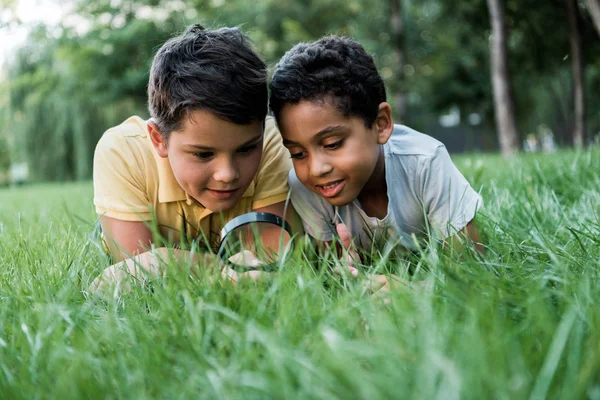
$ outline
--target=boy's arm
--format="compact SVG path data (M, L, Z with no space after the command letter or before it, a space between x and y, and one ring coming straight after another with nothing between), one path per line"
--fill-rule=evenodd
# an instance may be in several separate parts
M364 287L376 298L384 296L391 291L400 288L411 287L417 290L428 290L432 287L425 281L420 281L411 283L406 281L395 275L379 275L369 275ZM471 244L483 255L485 251L475 221L471 220L462 230L452 237L446 243L450 242L453 248L460 253L464 250L466 245Z
M480 236L475 222L474 220L471 220L463 229L450 239L452 246L457 252L461 252L464 250L465 244L472 244L481 254L485 254L485 250Z
M480 195L474 191L469 183L453 163L445 147L441 145L436 150L432 156L424 161L420 178L420 191L427 218L433 231L440 235L441 239L454 242L460 242L460 240L452 240L455 236L473 238L473 242L480 242L477 230L473 221L477 211L482 207L483 201Z
M148 278L157 277L163 273L163 268L164 263L191 264L190 271L193 275L198 273L198 267L220 268L222 277L227 277L235 284L239 278L238 274L234 271L223 266L219 259L214 254L199 254L179 249L172 249L164 247L140 253L116 263L105 269L92 283L88 288L88 292L94 294L104 292L118 284L122 284L121 291L123 294L131 289L130 278L137 282L143 282ZM255 278L255 276L248 274L249 277Z
M95 150L93 168L94 202L101 226L105 242L114 260L119 261L146 251L152 243L153 239L150 229L145 225L145 221L150 221L152 217L149 206L152 202L148 191L144 166L151 160L152 155L145 151L144 143L138 136L144 132L134 122L109 129L99 141Z
M125 221L103 216L100 219L104 240L107 245L114 260L117 262L144 252L148 250L153 242L153 237L151 231L144 222L138 221Z

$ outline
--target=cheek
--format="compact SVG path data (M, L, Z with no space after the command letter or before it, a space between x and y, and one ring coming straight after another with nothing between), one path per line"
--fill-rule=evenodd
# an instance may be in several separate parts
M308 168L307 164L305 160L293 160L292 164L295 172L298 179L301 183L306 184L308 180L309 175Z
M257 152L248 157L245 157L240 160L239 166L240 176L244 176L244 180L250 181L254 178L257 173L260 166L261 161L262 157L262 152Z
M210 174L209 172L210 168L207 166L203 166L198 163L188 159L186 156L180 156L179 158L175 158L176 161L171 163L171 165L175 178L184 189L190 189L190 188L200 184L204 184L209 178Z

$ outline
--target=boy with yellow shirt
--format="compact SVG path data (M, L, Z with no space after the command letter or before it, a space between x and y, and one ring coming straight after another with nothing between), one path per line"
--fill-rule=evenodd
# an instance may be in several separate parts
M162 247L164 243L156 243L151 227L155 222L162 239L176 244L200 237L210 244L215 243L224 224L238 215L252 211L262 211L276 214L290 220L293 216L293 209L285 209L288 191L287 178L291 162L272 118L267 118L267 66L252 49L246 36L236 28L207 29L195 24L180 35L169 40L158 50L151 67L148 88L148 102L151 119L146 121L138 117L131 117L120 125L106 131L97 146L94 159L94 203L99 216L105 243L115 261L125 260L131 274L140 267L153 274L157 273L157 252L146 252L151 246ZM114 282L125 275L120 264L115 264L107 269L92 285L92 289ZM177 256L184 257L189 253L177 250ZM166 256L163 248L158 254Z

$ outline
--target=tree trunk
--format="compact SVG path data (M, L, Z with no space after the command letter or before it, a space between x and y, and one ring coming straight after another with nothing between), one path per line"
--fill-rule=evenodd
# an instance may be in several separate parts
M574 109L574 123L572 129L573 145L577 148L583 147L585 138L585 106L583 76L583 66L580 34L578 20L578 8L576 0L564 0L566 5L569 31L569 40L571 53L572 81Z
M404 90L405 86L404 63L404 22L402 12L402 0L389 0L391 11L391 16L392 44L396 62L393 75L394 83L392 86L394 102L394 113L395 117L399 122L403 121L406 110L406 102Z
M510 85L510 76L508 67L506 37L507 33L504 18L504 4L503 0L487 0L492 30L491 59L491 71L493 87L495 116L501 150L504 156L509 156L519 152L519 142L515 119L512 93Z
M600 36L600 0L587 0L586 3L588 9L593 21L594 25L599 36Z

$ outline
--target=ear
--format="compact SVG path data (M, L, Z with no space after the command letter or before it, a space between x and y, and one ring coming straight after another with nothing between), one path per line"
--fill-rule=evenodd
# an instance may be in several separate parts
M378 144L384 144L388 141L391 136L393 132L394 126L392 117L392 113L391 106L386 102L380 103L377 117L374 123L374 127L377 133L378 137Z
M159 156L163 158L167 158L168 156L166 139L164 137L158 129L158 127L155 122L150 121L147 126L148 131L151 140L156 151Z

